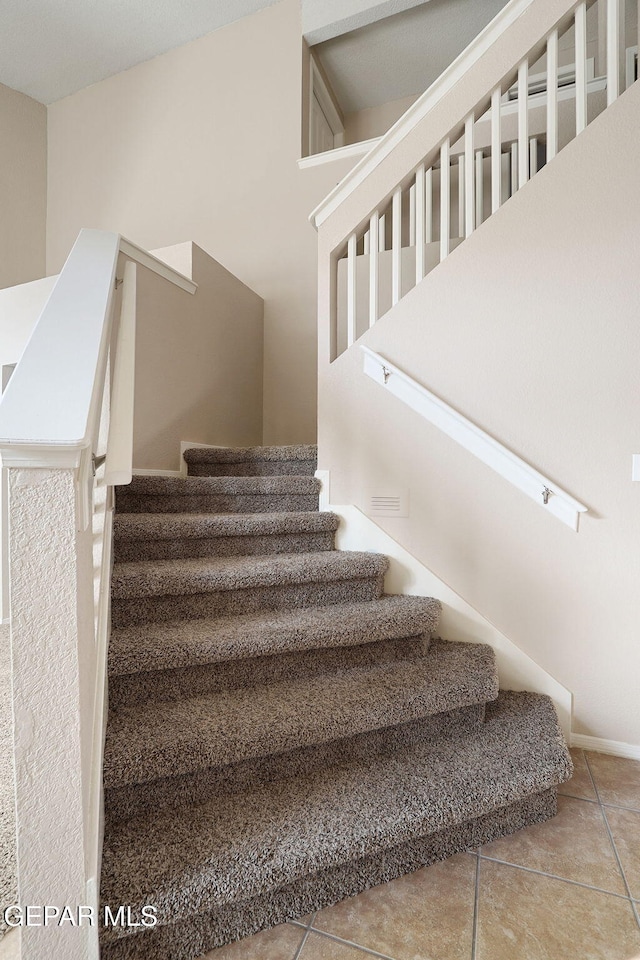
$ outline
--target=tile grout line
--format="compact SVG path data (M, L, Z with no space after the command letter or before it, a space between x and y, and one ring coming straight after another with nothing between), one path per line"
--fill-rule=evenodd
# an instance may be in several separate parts
M472 933L472 941L471 960L476 960L477 952L477 941L478 919L479 898L480 876L481 858L478 850L477 858L475 879L474 902Z
M316 934L340 944L349 946L353 948L361 951L380 960L394 960L394 958L376 951L354 941L351 941L330 933L311 926L307 927L307 934L312 932Z
M603 818L613 852L621 874L627 893L633 914L640 929L640 917L633 899L630 888L613 836L607 817L605 807L601 800L600 794L585 750L584 752L584 759L599 803L601 808Z
M480 859L502 864L537 875L567 883L620 899L630 899L629 895L617 893L587 884L583 882L564 877L514 863L494 857L490 857L480 854Z
M302 950L305 945L309 935L309 928L308 926L304 928L302 938L293 956L292 960L299 960Z

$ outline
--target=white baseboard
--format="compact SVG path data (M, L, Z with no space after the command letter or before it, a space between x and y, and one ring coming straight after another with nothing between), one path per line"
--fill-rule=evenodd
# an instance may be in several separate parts
M145 468L136 468L132 470L133 476L147 476L151 477L155 476L162 477L182 477L184 474L182 470L169 470Z
M446 639L489 644L495 651L500 681L502 688L516 690L530 690L548 695L553 701L563 730L568 739L570 735L572 710L572 694L445 583L406 550L370 518L353 505L329 505L328 471L317 471L316 475L323 483L319 509L332 511L339 515L342 521L336 535L337 549L369 551L384 554L390 559L390 567L385 579L385 590L390 593L429 596L439 599L443 605L438 634Z
M640 745L631 744L619 741L610 740L592 736L573 733L571 735L571 746L582 749L591 751L604 753L623 758L635 760L640 760Z

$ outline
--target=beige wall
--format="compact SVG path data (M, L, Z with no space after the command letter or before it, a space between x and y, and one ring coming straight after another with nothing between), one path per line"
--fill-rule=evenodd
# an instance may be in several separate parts
M42 277L45 273L45 229L46 225L47 159L47 111L43 104L0 84L0 288L22 283Z
M369 344L589 507L577 535L363 375L361 351L356 346L328 365L326 328L321 330L320 399L320 467L331 470L331 502L366 506L366 493L409 487L410 518L380 521L387 531L575 695L574 731L640 745L638 698L640 609L640 483L631 483L631 455L640 451L639 333L640 189L636 159L640 152L640 85L634 86L360 340Z
M186 254L189 261L188 275L200 286L193 296L143 269L138 269L134 429L134 468L180 469L180 442L184 440L207 444L236 446L260 444L262 440L263 301L196 245L187 243L166 251L157 251L158 255L184 272Z
M350 113L345 115L345 144L355 143L382 136L402 115L417 98L416 95L396 100L377 106Z
M51 273L59 268L82 225L117 230L148 249L192 239L265 299L264 437L266 442L313 441L316 429L316 302L317 236L306 216L355 161L346 160L303 171L297 169L301 140L301 32L298 0L283 0L269 8L86 89L49 107L48 267Z

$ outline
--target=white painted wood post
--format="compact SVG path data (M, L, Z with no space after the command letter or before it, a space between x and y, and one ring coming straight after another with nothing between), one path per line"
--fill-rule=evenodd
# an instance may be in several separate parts
M492 93L491 106L491 179L492 201L492 214L498 210L502 202L501 189L501 179L502 175L501 166L502 155L501 132L501 88L497 87Z
M474 183L475 177L474 154L474 116L473 111L465 120L464 146L465 152L465 227L464 236L468 237L472 234L475 224L475 198Z
M347 257L347 341L349 347L356 341L356 318L357 296L356 267L356 256L357 238L355 232L348 238Z
M620 55L619 46L620 24L620 0L607 0L607 104L611 105L617 98L619 93Z
M379 252L385 252L386 248L386 215L384 214L379 217L378 238L378 248Z
M510 149L510 193L512 197L519 188L518 179L518 142L512 142Z
M416 198L415 183L410 186L409 193L409 245L412 246L415 244L416 234Z
M370 242L369 265L369 327L373 327L378 318L379 263L379 216L378 211L375 211L370 218L370 236L374 242Z
M368 255L370 251L370 233L368 229L363 236L363 254Z
M462 154L458 156L458 236L461 240L465 235L465 156Z
M392 305L398 303L401 297L401 256L402 222L402 193L400 187L393 193L392 204Z
M528 140L528 61L526 58L520 65L518 71L518 187L522 188L528 181L528 161L529 157Z
M428 244L433 242L433 170L431 167L426 171L425 180L425 242Z
M587 42L586 31L586 4L583 0L575 10L575 53L576 75L576 135L580 134L587 126L587 92L586 69Z
M475 156L475 227L481 225L484 219L484 155L482 150L477 150Z
M444 260L450 252L450 139L446 138L441 146L440 155L440 261Z
M531 138L529 145L529 172L531 178L538 172L538 165L537 152L538 142L537 138Z
M424 163L420 164L416 172L415 187L416 219L416 284L423 280L425 267L424 249L425 239L425 167Z
M137 276L137 266L133 261L126 261L124 268L124 277L119 327L117 335L109 420L109 430L104 481L108 486L129 484L132 479L135 374L136 300Z
M547 41L547 124L546 161L548 162L556 156L558 147L558 31L554 30L550 35Z

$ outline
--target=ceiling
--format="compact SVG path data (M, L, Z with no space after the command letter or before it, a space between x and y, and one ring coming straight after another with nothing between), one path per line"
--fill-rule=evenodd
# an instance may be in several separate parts
M420 5L324 42L312 47L322 64L344 113L350 113L423 92L464 49L505 5L508 0L429 0Z
M0 0L0 82L47 104L55 101L91 84L160 54L270 5L277 0Z

